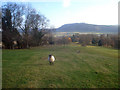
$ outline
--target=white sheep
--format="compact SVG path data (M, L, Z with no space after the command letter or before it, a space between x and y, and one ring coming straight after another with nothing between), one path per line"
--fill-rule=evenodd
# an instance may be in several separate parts
M50 65L53 64L54 64L55 58L53 55L49 55L48 58L48 62L49 60Z

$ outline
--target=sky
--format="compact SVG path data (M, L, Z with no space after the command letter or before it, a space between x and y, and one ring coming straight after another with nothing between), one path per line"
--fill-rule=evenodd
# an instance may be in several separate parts
M23 2L29 2L30 5L46 17L51 21L49 23L50 27L54 27L57 28L65 24L74 23L85 23L101 25L117 25L118 23L118 4L119 0L21 0ZM18 0L10 0L11 1L20 1ZM5 1L9 1L9 0L5 0Z

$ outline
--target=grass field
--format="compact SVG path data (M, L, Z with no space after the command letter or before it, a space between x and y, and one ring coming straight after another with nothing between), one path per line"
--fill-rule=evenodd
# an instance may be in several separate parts
M109 48L97 47L90 46L84 47L77 45L70 45L68 46L58 46L38 47L29 49L15 50L3 50L2 55L3 70L2 75L2 87L5 88L116 88L120 87L118 84L118 50L110 49ZM51 54L51 53L56 57L56 61L55 61L54 65L49 65L49 63L47 59L49 54Z

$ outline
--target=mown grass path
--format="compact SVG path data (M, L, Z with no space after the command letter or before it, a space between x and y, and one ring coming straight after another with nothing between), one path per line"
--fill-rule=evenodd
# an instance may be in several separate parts
M3 88L116 88L120 87L118 84L118 50L100 47L94 47L90 46L84 47L77 45L70 45L66 46L57 46L37 47L29 49L19 50L3 50L2 59L3 67L2 78L2 84ZM49 65L49 63L47 59L49 54L53 54L55 56L56 60L54 64L55 65Z

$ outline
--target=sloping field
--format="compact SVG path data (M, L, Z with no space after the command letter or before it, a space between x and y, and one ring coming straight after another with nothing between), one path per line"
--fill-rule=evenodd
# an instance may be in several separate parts
M3 50L2 61L3 65L2 82L3 88L116 88L120 87L118 84L118 50L110 49L109 48L97 47L90 46L84 47L77 45L71 45L67 46L56 46L38 47L29 49L17 50ZM55 65L49 65L49 63L47 59L49 54L53 54L55 56L56 60L54 64Z

